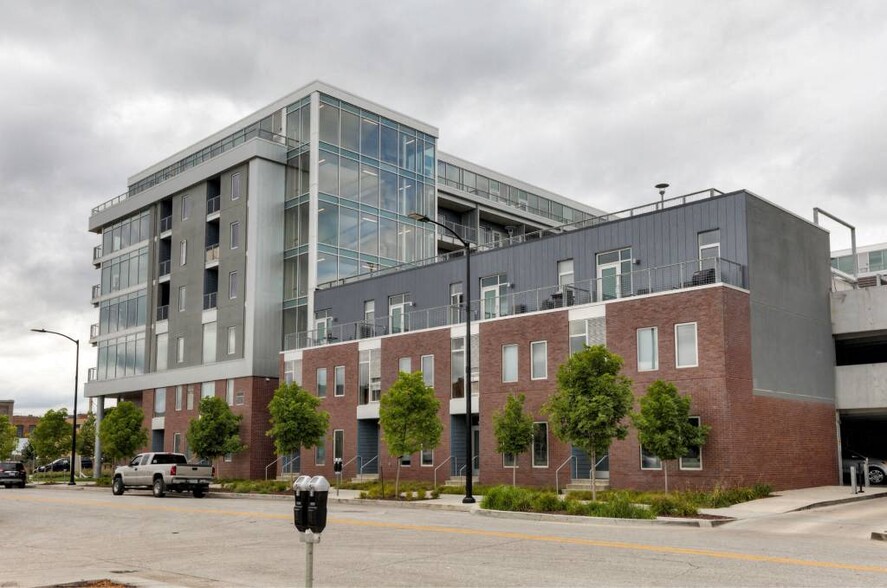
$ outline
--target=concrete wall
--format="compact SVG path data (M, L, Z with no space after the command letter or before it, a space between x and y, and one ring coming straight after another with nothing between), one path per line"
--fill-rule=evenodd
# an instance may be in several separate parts
M875 334L871 331L887 331L887 287L868 287L831 293L831 305L833 333L837 335L860 333Z
M840 410L877 410L882 414L887 408L887 363L880 363L876 364L867 364L842 366L836 367L836 407Z
M834 398L835 355L832 337L829 303L830 277L828 232L761 199L750 196L746 198L748 225L748 270L751 304L753 385L756 394L791 397L832 402Z

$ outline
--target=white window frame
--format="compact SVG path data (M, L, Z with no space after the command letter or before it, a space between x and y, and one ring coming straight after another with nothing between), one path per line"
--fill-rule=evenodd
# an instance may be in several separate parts
M659 457L652 454L653 453L646 452L651 458L656 460L659 466L655 467L645 467L644 462L644 455L645 451L642 445L639 444L639 464L642 471L662 471L662 461Z
M502 347L501 355L502 365L501 372L502 383L514 383L519 381L519 349L517 344L504 344ZM506 373L506 364L507 360L506 355L506 351L513 355L514 365L514 375L513 379L505 379L508 377Z
M193 386L189 385L187 390L186 407L188 411L194 410L194 393Z
M434 467L434 449L429 450L423 449L420 452L420 467ZM426 456L430 456L430 459L426 460Z
M698 467L684 467L684 456L679 458L679 469L683 471L701 471L703 468L703 448L700 444L698 447L699 456L698 457L699 463ZM696 427L701 427L702 424L700 416L690 416L688 420L696 420Z
M326 398L327 394L328 384L328 375L326 367L321 367L316 369L316 396L319 398ZM323 388L321 391L321 373L323 377Z
M345 368L344 364L339 366L335 366L334 371L334 397L345 397ZM341 375L341 394L340 391L340 373Z
M698 332L698 324L695 322L691 322L687 323L683 323L675 324L674 330L675 344L675 365L676 369L694 368L699 366ZM693 339L695 360L694 363L681 364L681 359L679 351L680 346L679 335L678 335L680 327L686 327L691 325L693 328Z
M168 333L162 333L155 336L156 355L155 360L155 367L156 371L164 371L168 369Z
M630 247L607 251L596 254L596 280L597 301L601 301L621 298L627 293L632 292L631 279L631 275L633 259L631 246ZM615 294L614 298L604 298L603 283L604 278L603 272L610 269L615 269L615 274L609 277L615 278ZM601 256L617 253L618 260L604 263L600 262ZM628 280L626 289L624 282L623 275Z
M177 363L184 363L184 337L177 337L176 346L176 357Z
M239 249L240 233L239 228L240 224L238 220L230 223L229 234L229 246L231 250Z
M643 327L636 330L636 343L637 347L636 351L637 359L637 371L640 372L655 371L659 369L658 340L658 327ZM651 361L652 367L642 367L641 348L642 332L652 331L652 357Z
M226 384L226 403L230 406L234 406L234 386L235 382L234 379L227 379Z
M236 326L228 326L227 329L227 354L232 355L236 353Z
M532 467L542 469L550 467L550 446L549 425L547 421L538 421L533 423L533 442L531 445L531 457ZM544 425L545 431L545 464L537 464L536 459L535 445L536 435L536 429L537 425Z
M161 416L165 415L166 409L166 387L155 388L154 399L154 416ZM160 411L158 411L158 402L161 406ZM162 401L159 400L162 396Z
M237 291L239 288L239 275L237 270L229 272L229 300L233 300L237 298Z
M214 397L215 395L215 381L210 381L206 382L201 382L201 391L200 396L201 400L205 398Z
M411 366L411 357L400 357L398 360L398 372L404 372L409 374L412 373Z
M234 201L239 199L241 195L241 189L240 172L232 173L231 180L231 200Z
M239 390L235 392L235 405L237 406L244 405L245 403L245 393L243 390Z
M531 380L544 380L548 378L547 373L547 341L536 341L530 343L530 356L531 376ZM540 375L536 373L536 365L534 353L538 345L543 347L543 358L544 362L543 369L543 373Z
M182 197L181 221L189 220L191 209L191 202L189 194L184 194Z
M183 406L183 387L179 384L176 388L175 407L175 411L181 411Z
M173 436L173 445L172 449L174 453L180 453L181 447L181 441L182 437L181 433L177 432Z
M406 293L392 296L389 296L388 303L389 327L389 331L391 334L409 332L409 327L408 307L412 307L412 303L409 299L410 295ZM395 317L395 311L399 314Z
M507 302L508 304L507 289L510 285L507 281L506 274L494 274L480 279L480 288L481 320L490 319L508 315ZM493 294L489 298L488 294ZM489 284L484 285L485 281Z
M575 277L574 270L574 260L571 258L558 261L557 266L558 278L557 276L558 290L561 292L564 286L573 286Z
M423 375L423 382L427 387L434 388L434 355L422 355L420 359L421 370Z
M185 266L187 262L187 239L180 240L180 266Z
M502 453L502 458L503 468L512 469L518 467L517 462L516 455L511 453Z
M182 312L186 310L187 298L187 290L186 286L180 286L178 289L178 311Z

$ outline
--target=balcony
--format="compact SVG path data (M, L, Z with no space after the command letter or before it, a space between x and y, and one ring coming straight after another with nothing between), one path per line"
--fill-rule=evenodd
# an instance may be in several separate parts
M473 320L486 320L519 314L557 309L584 304L605 302L656 293L677 291L721 283L746 288L745 266L723 258L701 259L639 270L633 272L577 282L569 285L553 285L525 291L500 293L491 299L470 301ZM284 341L284 349L289 350L381 336L390 334L390 317L379 317L372 323L362 322L333 324L324 329L287 334ZM447 306L414 310L398 317L398 333L461 324L464 320L463 306Z
M93 250L93 264L97 267L99 264L99 260L103 254L103 245L96 245Z
M92 301L95 305L96 304L101 295L101 284L96 284L92 286Z
M205 254L205 262L207 266L214 265L218 265L218 263L220 252L220 248L218 244L214 244L206 247Z
M167 259L168 260L163 260L159 262L159 268L158 275L159 277L168 276L171 270L171 260Z
M215 196L207 199L206 205L208 210L206 210L207 216L211 215L214 213L219 212L221 199L220 195Z
M163 233L171 231L172 221L172 216L170 215L160 219L160 232Z
M97 367L93 367L88 369L87 377L87 381L89 382L96 381L97 379Z
M169 316L169 305L163 305L157 307L156 316L156 321L163 321L168 320Z
M100 332L100 327L98 323L94 324L92 324L90 328L90 339L93 343L94 344L94 340L99 336Z
M204 295L203 300L203 310L209 310L217 308L217 292L212 292Z

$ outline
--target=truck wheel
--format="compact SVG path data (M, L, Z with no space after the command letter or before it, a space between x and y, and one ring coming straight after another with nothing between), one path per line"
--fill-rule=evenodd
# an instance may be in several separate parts
M154 479L152 488L154 496L159 498L165 496L166 491L165 487L165 483L161 476Z
M125 490L125 486L123 482L121 477L115 477L112 484L112 491L113 495L117 495L118 496L123 494Z
M203 498L206 494L206 493L205 489L201 488L194 488L192 492L195 499L196 498Z

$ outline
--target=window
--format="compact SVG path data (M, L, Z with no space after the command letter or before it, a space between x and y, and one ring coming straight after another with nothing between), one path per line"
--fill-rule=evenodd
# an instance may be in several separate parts
M662 470L662 463L660 458L649 452L642 446L640 448L640 464L642 470Z
M234 385L235 381L232 379L228 379L226 383L226 403L230 406L234 406Z
M203 323L203 335L202 358L202 362L205 364L215 363L216 359L217 331L217 322Z
M574 268L573 259L568 259L566 260L558 261L557 266L559 290L562 290L564 286L568 286L574 284Z
M242 390L238 390L235 394L235 405L244 405L245 401L245 394Z
M165 414L166 398L166 388L155 388L154 403L154 416L160 416Z
M433 450L422 449L420 459L420 467L432 467L434 464L433 454Z
M462 320L461 312L463 301L463 290L461 281L460 282L450 284L449 290L450 294L449 320L449 324L459 324Z
M227 327L227 351L228 355L233 355L236 351L236 326Z
M679 458L679 468L682 470L702 470L701 446L695 446L690 448L688 452ZM701 424L701 417L689 417L688 422L698 428Z
M402 456L400 462L402 467L407 467L411 466L411 455L407 454L406 454Z
M229 290L228 294L230 299L236 299L239 286L239 280L237 271L233 271L229 273Z
M334 431L333 437L334 455L334 460L343 460L344 456L344 429L338 429Z
M632 294L631 273L632 260L631 247L623 249L597 254L596 258L597 264L597 295L595 300L599 301L615 299Z
M505 274L500 274L480 279L481 291L482 319L488 319L509 315L509 307L507 293L507 289L510 285L506 280Z
M335 390L334 394L338 397L343 397L345 394L345 366L335 366Z
M201 385L201 399L215 396L215 382L209 381L211 382L203 382Z
M178 309L180 312L185 311L186 307L186 286L180 286L178 289Z
M327 390L327 368L317 368L316 373L316 392L318 398L325 398Z
M156 371L163 371L167 369L168 355L168 334L166 333L156 335Z
M700 270L711 269L715 268L717 260L720 256L720 242L719 229L716 229L698 233L698 243L700 266Z
M326 456L325 445L325 440L321 439L317 446L315 448L315 465L325 465Z
M181 453L181 433L174 433L173 440L173 447L172 451L175 453Z
M675 324L675 344L676 368L698 367L697 346L697 323Z
M426 386L434 388L434 355L423 355L421 358L421 369L423 376L423 382Z
M332 317L329 310L327 309L315 312L315 330L317 342L323 343L331 340L332 335L330 331L332 326Z
M503 453L503 468L517 468L516 460L516 456L512 453Z
M180 240L180 266L186 265L187 257L187 240Z
M178 337L176 343L176 357L177 363L184 363L184 337Z
M370 325L373 325L375 320L375 300L368 300L364 302L364 322Z
M451 338L451 398L464 398L465 388L465 338Z
M186 407L188 411L193 410L194 406L194 394L193 387L189 385L187 391L187 400Z
M650 371L658 369L658 330L655 326L648 328L641 328L637 330L637 361L638 371Z
M236 200L240 198L241 194L241 175L240 172L232 174L231 179L231 201Z
M399 294L401 295L390 296L388 305L389 307L389 325L391 333L399 333L409 331L409 316L406 309L412 306L410 299L410 294Z
M182 386L176 386L175 407L175 411L182 411L183 397L183 390Z
M232 453L228 453L224 455L224 461L228 463L232 462L233 460L233 455Z
M230 225L230 249L237 249L239 246L240 235L239 234L239 222L232 222Z
M502 382L517 382L518 378L518 346L514 344L502 345Z
M531 362L532 370L531 379L537 380L547 378L547 341L531 342Z
M183 195L182 199L181 220L186 220L190 217L191 207L191 201L190 196L186 194L187 195Z
M532 466L543 468L549 466L548 443L548 426L547 422L537 422L533 424L533 443Z
M398 361L398 371L400 372L411 373L411 357L401 357Z

